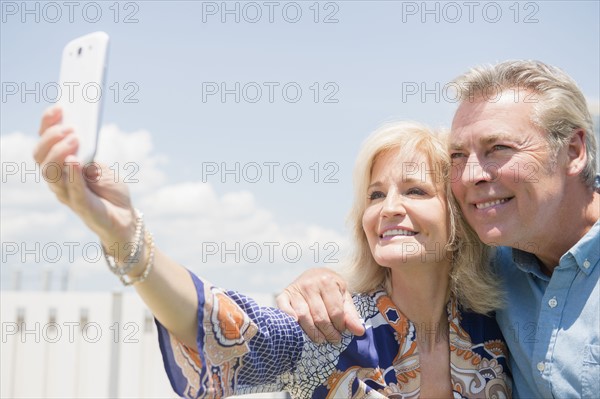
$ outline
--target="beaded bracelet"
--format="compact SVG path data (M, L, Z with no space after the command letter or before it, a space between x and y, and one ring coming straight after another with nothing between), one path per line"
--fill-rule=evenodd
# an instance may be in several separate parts
M143 252L145 227L143 217L143 213L136 209L134 209L136 217L135 232L134 234L132 247L130 253L124 261L124 266L120 267L118 266L114 256L108 254L106 250L102 249L109 268L112 272L118 276L123 276L129 273L137 263L139 261L140 255ZM119 250L117 246L116 256Z
M124 262L126 264L122 267L119 267L114 257L106 253L102 245L102 249L109 268L115 275L117 275L124 286L128 286L145 281L152 269L154 261L154 242L152 233L146 231L143 219L143 215L139 210L135 209L136 221L133 247L130 253ZM148 240L149 252L148 259L143 272L140 276L128 279L125 276L130 272L140 259L140 255L144 253L145 240Z
M154 261L155 248L154 244L153 235L149 232L147 232L147 236L149 248L149 253L147 262L143 272L140 276L132 278L128 280L126 279L126 275L119 275L120 280L124 286L128 286L139 283L144 282L147 278L151 271L153 267Z

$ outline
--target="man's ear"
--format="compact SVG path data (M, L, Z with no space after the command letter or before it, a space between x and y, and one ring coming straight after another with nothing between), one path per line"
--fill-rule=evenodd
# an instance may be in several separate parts
M584 129L577 129L572 133L567 150L567 174L571 176L577 176L584 170L587 160L586 145L585 141L586 137L586 133Z

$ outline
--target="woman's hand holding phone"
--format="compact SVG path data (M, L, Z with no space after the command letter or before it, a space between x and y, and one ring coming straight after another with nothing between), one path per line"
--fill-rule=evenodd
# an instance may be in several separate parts
M40 129L40 139L34 151L34 159L40 165L43 177L59 201L71 208L101 240L106 249L122 248L134 235L134 222L135 218L128 188L124 183L118 181L111 169L97 162L84 164L76 156L79 144L79 138L72 129L62 123L63 112L59 105L49 109L43 114Z
M127 186L117 181L112 170L107 167L92 161L95 153L102 106L102 95L94 102L85 91L87 86L103 89L109 36L101 31L75 39L68 43L63 50L60 78L62 83L74 88L73 93L64 94L58 105L50 108L43 115L39 132L40 139L34 151L34 159L40 166L44 178L60 202L68 206L99 236L102 243L107 250L113 249L117 258L122 257L118 249L123 247L134 234L135 216Z

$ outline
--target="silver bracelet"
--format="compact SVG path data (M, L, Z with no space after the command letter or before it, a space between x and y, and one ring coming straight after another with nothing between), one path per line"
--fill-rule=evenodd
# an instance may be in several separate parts
M120 279L124 286L128 286L139 283L144 282L147 278L153 268L155 251L153 236L150 232L147 232L149 251L148 260L145 267L143 272L140 276L132 278L128 280L126 279L126 275L119 275L119 279Z
M108 254L106 250L102 247L105 258L108 266L111 271L118 276L121 277L129 273L138 262L143 251L145 234L145 226L143 218L143 214L137 209L133 209L136 217L135 231L130 252L124 262L124 266L120 267L118 266L114 256ZM118 248L117 246L115 255L118 257L119 246ZM125 244L126 245L132 242Z

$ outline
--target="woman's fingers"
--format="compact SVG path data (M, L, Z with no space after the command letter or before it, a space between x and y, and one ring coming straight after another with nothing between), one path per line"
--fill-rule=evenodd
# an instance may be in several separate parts
M53 125L59 123L62 119L62 110L59 106L55 105L45 110L42 116L42 119L39 131L39 135L42 136L47 129Z
M88 195L86 192L87 188L83 165L80 164L74 156L70 155L64 159L67 166L65 170L66 175L64 181L65 188L68 195L69 205L73 210L75 212L81 216L84 216L89 210L92 204Z
M65 161L67 156L76 154L78 147L78 137L74 134L69 134L50 147L44 159L41 164L42 168L42 175L51 173L48 164L52 164L52 169L59 169L62 171L67 165ZM50 183L53 179L49 176L44 176L50 179L45 180Z
M42 164L48 155L48 153L52 147L67 136L72 134L73 130L70 128L63 125L57 124L58 125L53 125L47 128L37 143L33 153L34 160L39 164Z
M68 194L65 187L66 175L66 168L73 167L66 164L65 160L67 156L74 155L77 151L78 144L77 137L73 134L71 134L60 140L50 147L46 156L40 164L42 176L50 188L57 196L60 201L64 203L68 203Z

